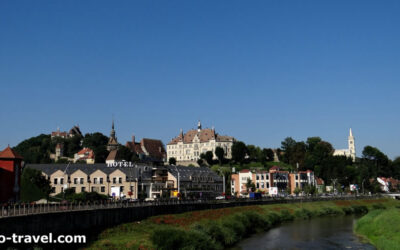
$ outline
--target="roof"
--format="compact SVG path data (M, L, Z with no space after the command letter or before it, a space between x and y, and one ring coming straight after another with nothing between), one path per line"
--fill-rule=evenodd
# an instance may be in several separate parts
M119 160L117 159L118 157L118 150L116 149L117 150L112 150L108 155L106 161L113 160Z
M162 144L161 140L151 139L145 138L141 140L141 144L147 152L150 157L153 158L161 159L165 158L166 154L163 143Z
M79 170L80 170L86 174L89 175L98 170L99 170L108 175L112 173L117 170L121 171L131 178L138 178L140 175L142 178L142 180L151 180L152 173L151 172L152 167L147 165L140 164L136 164L132 167L108 167L107 164L102 163L88 164L79 164L81 163L71 164L56 164L28 164L24 167L35 169L40 171L44 173L49 176L59 170L66 173L68 175L70 175Z
M85 148L87 147L84 148L77 153L78 155L87 154L93 153L93 150L89 148Z
M141 147L141 144L136 142L129 142L129 140L126 144L126 148L127 147L133 152L137 154L144 154L144 152Z
M51 135L53 137L67 137L67 133L64 131L65 132L56 131L54 132L52 132Z
M0 152L0 158L7 159L23 159L23 157L15 151L8 146L7 148Z
M204 129L196 130L194 129L190 130L185 134L182 132L176 137L171 140L168 144L176 144L179 142L188 143L192 143L194 138L197 136L197 137L200 141L201 142L207 142L211 140L214 140L218 142L233 141L234 141L234 138L229 136L221 136L216 133L214 129L210 129L206 128L208 129Z
M79 126L75 126L71 128L69 132L70 135L78 135L82 137L82 134L80 130Z
M207 167L194 167L178 166L174 166L168 165L170 166L164 166L167 168L168 172L172 174L176 179L179 171L179 181L191 181L191 176L199 177L202 176L213 177L214 181L222 182L222 177L220 176L209 168Z
M268 170L273 170L278 171L281 169L277 166L273 166Z
M317 185L324 185L324 180L320 178L317 177L316 180Z
M248 173L251 171L248 169L244 169L239 172L241 173Z

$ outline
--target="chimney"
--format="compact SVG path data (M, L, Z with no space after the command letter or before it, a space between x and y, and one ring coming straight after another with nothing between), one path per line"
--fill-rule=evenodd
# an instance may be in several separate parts
M135 143L135 137L136 136L132 135L132 142Z

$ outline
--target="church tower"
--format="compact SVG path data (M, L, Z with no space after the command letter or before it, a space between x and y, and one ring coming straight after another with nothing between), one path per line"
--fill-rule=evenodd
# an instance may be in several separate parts
M110 133L110 136L109 141L107 146L107 150L110 151L118 149L118 140L117 142L116 134L114 128L114 119L112 122L112 129Z
M355 160L356 156L355 141L352 131L352 129L350 128L348 140L348 148L351 159L352 157L353 163Z

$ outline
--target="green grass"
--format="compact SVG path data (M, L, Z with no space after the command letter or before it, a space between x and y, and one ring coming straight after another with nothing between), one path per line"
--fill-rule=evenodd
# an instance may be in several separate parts
M400 208L391 208L389 209L377 209L370 212L357 221L355 228L355 232L360 235L365 237L374 245L379 249L400 249Z
M389 210L399 205L399 202L391 199L374 199L372 200L334 201L314 202L237 207L197 211L171 215L163 215L152 217L142 221L124 224L106 230L101 233L96 241L89 244L87 249L221 249L230 247L251 234L268 230L274 226L286 221L310 219L314 217L327 216L335 216L358 213L365 213L369 210L378 211L377 207L385 207Z

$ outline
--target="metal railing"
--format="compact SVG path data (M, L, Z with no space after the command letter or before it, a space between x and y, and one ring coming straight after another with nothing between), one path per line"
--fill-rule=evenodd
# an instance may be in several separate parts
M366 196L342 195L344 196L312 197L291 197L293 196L285 197L263 197L259 199L239 198L235 198L227 200L190 200L192 199L184 200L170 199L162 200L137 202L123 201L102 201L81 203L83 202L75 203L61 203L33 204L17 204L2 206L0 206L0 218L19 216L23 216L39 214L53 213L77 211L88 210L105 209L128 208L150 206L182 205L211 204L221 204L225 203L226 206L239 206L252 205L288 203L301 202L308 202L334 200L343 200L368 199L381 197L380 195L370 196Z

